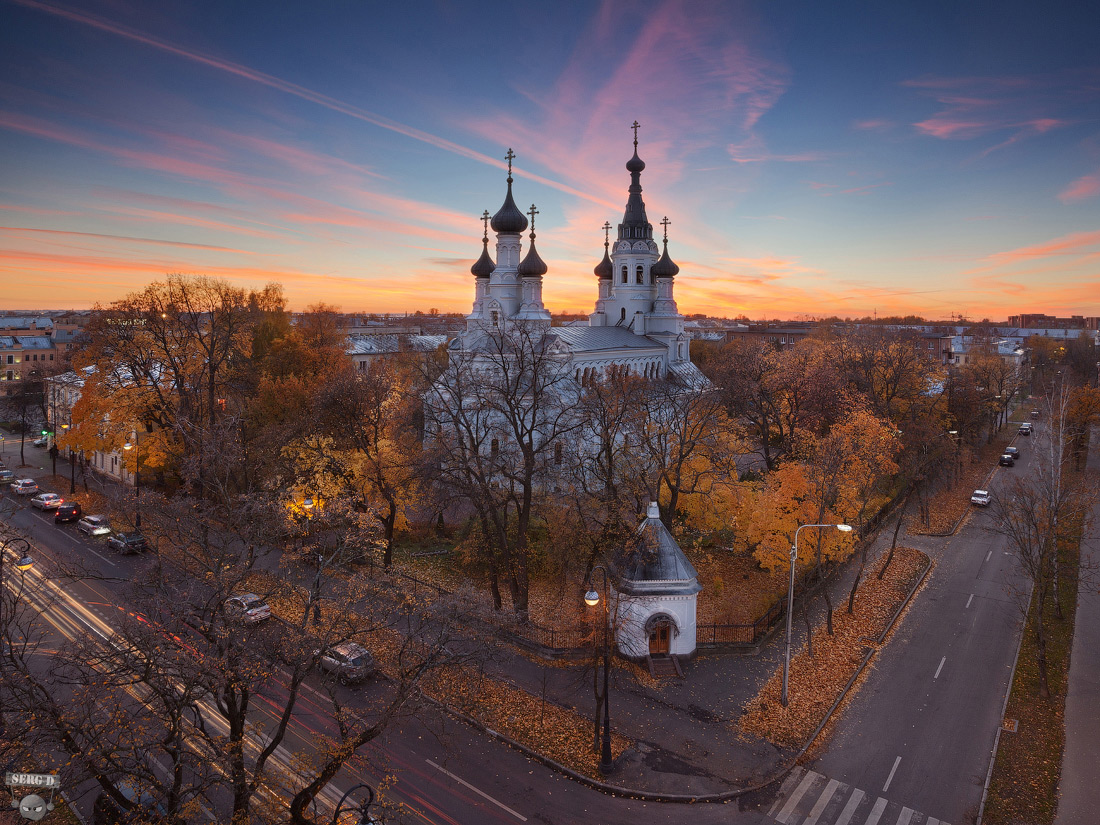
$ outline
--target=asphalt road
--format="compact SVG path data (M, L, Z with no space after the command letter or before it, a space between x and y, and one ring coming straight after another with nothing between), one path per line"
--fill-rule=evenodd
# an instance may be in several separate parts
M977 815L1022 626L1021 599L1029 590L1003 537L990 531L992 512L975 508L955 537L924 544L937 565L884 650L877 654L865 683L839 721L823 752L808 765L812 772L797 772L778 794L778 803L762 821L801 822L804 815L819 824L846 823L973 822ZM1008 474L1031 473L1032 439L1016 439L1023 455L1014 468L998 468L989 487L997 493ZM801 799L790 802L802 789Z

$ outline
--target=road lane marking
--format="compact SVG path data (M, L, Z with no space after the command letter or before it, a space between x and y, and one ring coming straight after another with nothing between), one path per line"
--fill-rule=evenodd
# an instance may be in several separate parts
M941 660L933 678L934 680L938 679L938 678L946 660L946 655L940 659Z
M975 594L970 594L968 600L964 609L968 609L973 599L974 595Z
M896 825L909 825L915 812L913 809L903 807L897 820Z
M813 783L819 778L824 778L824 776L811 770L807 770L804 776L777 816L775 817L777 821L786 825L792 821L791 816L795 808Z
M454 774L439 765L430 759L424 760L430 765L470 790L476 793L522 821L527 821L527 818Z
M884 786L883 785L882 793L886 793L891 783L902 757L898 756L895 761Z
M887 804L887 800L885 798L879 797L871 811L864 825L877 825Z
M986 563L987 562L991 559L992 550L989 550L985 559Z
M830 779L824 790L815 804L803 825L815 825L827 805L828 805L840 784L839 780Z
M848 825L852 818L856 809L863 800L865 795L863 791L859 789L855 789L845 806L835 824L836 825Z

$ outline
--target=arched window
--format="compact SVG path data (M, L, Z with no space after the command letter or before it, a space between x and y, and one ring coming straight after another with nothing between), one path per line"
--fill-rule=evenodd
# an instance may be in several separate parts
M622 278L622 283L628 283L628 267L624 265L621 270Z
M561 465L563 460L563 447L561 442L556 442L554 449L554 460L556 465Z
M644 270L643 266L639 265L636 269L636 284L644 284Z
M496 456L499 452L499 441L496 437L491 440L491 455Z
M620 319L621 321L625 321L626 317L626 311L625 307L621 307L621 315ZM624 283L626 278L625 271L625 267L624 269Z

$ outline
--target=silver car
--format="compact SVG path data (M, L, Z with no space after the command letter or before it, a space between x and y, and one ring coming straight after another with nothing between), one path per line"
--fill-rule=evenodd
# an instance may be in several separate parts
M318 661L321 669L334 674L342 685L364 680L375 671L375 665L372 655L364 648L353 642L346 642L334 646L323 651L315 651L314 655L319 655Z
M89 515L79 520L77 524L78 529L93 536L104 535L111 532L108 517L105 515Z
M63 500L59 494L48 492L44 492L33 496L30 500L30 504L35 507L42 510L55 510L62 504Z
M14 481L11 485L12 492L19 495L27 495L39 492L39 487L36 481L28 478Z
M248 624L255 624L269 618L271 614L270 606L258 595L251 593L244 593L229 598L226 602L226 615L234 621L238 621Z

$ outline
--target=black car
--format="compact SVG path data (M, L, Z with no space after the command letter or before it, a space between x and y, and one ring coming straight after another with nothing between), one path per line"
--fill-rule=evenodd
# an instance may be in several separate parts
M122 532L118 532L113 534L108 538L107 543L108 547L122 553L133 553L142 552L148 549L148 544L146 539L141 533L135 532L128 533Z
M1002 466L1014 466L1015 460L1013 456L1007 453L1001 455L998 463Z
M78 520L82 517L83 513L81 505L77 502L63 502L55 511L54 520L55 524L73 522Z
M1020 452L1018 448L1013 446L1009 446L1004 449L1004 454L1011 455L1014 459L1018 459L1020 456Z

